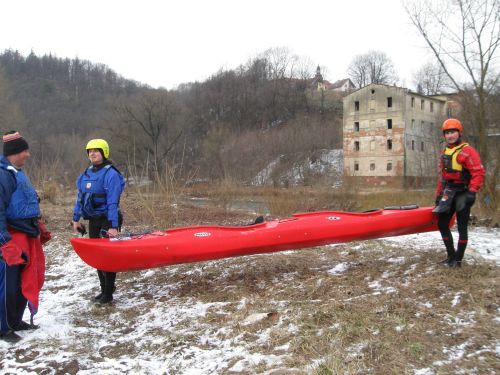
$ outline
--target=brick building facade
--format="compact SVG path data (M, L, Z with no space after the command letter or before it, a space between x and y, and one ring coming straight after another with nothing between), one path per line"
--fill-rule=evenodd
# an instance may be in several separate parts
M422 95L400 87L375 84L371 84L347 95L343 100L343 143L344 175L371 185L403 186L407 184L420 185L431 181L435 183L435 177L437 173L437 158L439 153L440 127L447 114L447 102L445 97L433 97Z

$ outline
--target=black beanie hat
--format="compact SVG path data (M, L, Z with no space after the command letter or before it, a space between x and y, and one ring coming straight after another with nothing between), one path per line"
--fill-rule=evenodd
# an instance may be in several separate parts
M16 131L11 131L4 134L3 137L3 152L4 156L7 156L19 153L29 148L27 141Z

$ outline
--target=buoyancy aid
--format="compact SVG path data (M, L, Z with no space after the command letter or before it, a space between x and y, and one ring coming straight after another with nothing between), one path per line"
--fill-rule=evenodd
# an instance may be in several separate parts
M446 147L443 151L441 156L442 168L442 175L445 181L449 183L461 185L467 185L470 179L470 172L466 169L458 162L457 158L461 150L469 145L466 143L462 143L452 148Z
M80 192L80 197L81 213L84 219L93 218L106 215L107 211L108 190L105 185L105 179L107 174L110 170L114 170L120 177L120 193L124 191L125 182L123 177L119 171L112 164L108 164L103 167L95 171L92 166L86 169L84 173L80 177L78 183L78 188ZM119 203L119 196L117 197L112 197Z
M24 171L16 169L16 168L10 165L0 164L1 167L11 172L15 176L16 182L16 188L12 195L11 199L5 213L7 220L13 220L37 218L40 217L40 211L38 197L36 191Z

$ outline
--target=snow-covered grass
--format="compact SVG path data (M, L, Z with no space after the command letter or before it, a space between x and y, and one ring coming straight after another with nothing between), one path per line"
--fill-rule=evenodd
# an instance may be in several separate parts
M45 249L47 257L47 276L36 321L40 328L30 332L19 332L23 340L12 346L0 341L0 373L22 374L268 374L401 373L425 375L444 373L484 374L498 371L500 351L500 316L499 293L500 233L499 229L475 228L470 231L470 248L463 269L445 269L436 263L445 255L438 233L429 233L215 261L119 274L114 304L99 307L89 302L97 291L97 274L71 250L68 232L58 231Z

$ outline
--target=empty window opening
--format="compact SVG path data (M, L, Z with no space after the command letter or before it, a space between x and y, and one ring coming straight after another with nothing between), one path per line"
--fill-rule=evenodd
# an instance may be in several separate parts
M424 149L424 143L422 140L421 145L421 150L423 153Z
M359 164L360 163L356 162L354 164L354 171L359 171Z
M359 122L354 122L354 130L357 132L359 132L360 127L359 126Z
M392 141L393 140L389 139L387 141L387 148L388 150L392 150Z
M430 112L434 112L434 104L432 101L430 104Z
M421 110L424 110L425 106L425 101L423 100L421 100Z
M373 171L375 170L375 163L370 163L370 170Z
M413 139L411 142L411 150L414 150L415 148L415 142Z
M411 99L411 107L413 108L415 105L415 99L413 96Z
M355 141L354 144L354 149L355 151L359 151L360 149L360 145L359 141Z
M392 107L392 97L388 97L387 100L387 107L390 108Z
M386 171L391 171L392 169L392 162L388 162L387 165L386 169L388 170Z
M373 88L371 91L371 94L374 94L375 92L375 90Z
M355 107L355 111L359 111L359 101L355 101L354 105Z
M387 129L392 129L392 119L387 119Z

